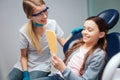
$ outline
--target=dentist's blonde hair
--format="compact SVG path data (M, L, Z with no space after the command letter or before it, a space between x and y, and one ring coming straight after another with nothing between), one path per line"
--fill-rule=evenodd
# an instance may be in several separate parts
M36 49L39 54L42 50L42 47L40 43L41 42L38 35L37 35L33 29L33 26L32 21L30 21L27 23L26 32L27 35L30 39L32 44Z
M32 21L30 21L27 23L26 32L27 36L30 38L31 42L31 43L36 49L39 54L42 50L42 47L40 43L41 42L38 36L35 32L33 28L34 28ZM34 10L36 6L45 5L45 2L42 0L23 0L23 9L28 19L32 16L33 12L33 10Z

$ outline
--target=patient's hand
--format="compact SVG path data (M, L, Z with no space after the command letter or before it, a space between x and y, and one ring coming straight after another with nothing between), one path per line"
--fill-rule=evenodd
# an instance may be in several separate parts
M53 66L57 69L62 72L66 69L66 65L64 64L63 60L59 58L56 56L52 56L51 63L52 61Z

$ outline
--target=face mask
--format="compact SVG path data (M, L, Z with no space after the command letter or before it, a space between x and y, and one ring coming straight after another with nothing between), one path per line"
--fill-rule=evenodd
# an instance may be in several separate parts
M43 27L44 24L39 24L35 22L33 22L33 25L36 27Z

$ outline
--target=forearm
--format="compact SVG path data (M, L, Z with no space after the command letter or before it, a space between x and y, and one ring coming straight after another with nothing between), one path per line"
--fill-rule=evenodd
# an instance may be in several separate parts
M70 34L65 40L65 44L72 36L72 34Z
M21 58L21 64L23 72L23 80L30 80L29 73L27 67L27 57L22 55Z
M22 69L23 71L27 71L27 58L22 56L21 57L21 63Z
M27 69L28 60L27 53L27 49L22 49L21 52L21 57L20 58L21 62L21 66L23 71L27 71L28 67Z
M64 38L59 39L58 41L62 47L63 47L66 41Z
M66 39L64 38L60 38L62 39L58 40L61 46L63 47L66 42L72 37L71 33Z

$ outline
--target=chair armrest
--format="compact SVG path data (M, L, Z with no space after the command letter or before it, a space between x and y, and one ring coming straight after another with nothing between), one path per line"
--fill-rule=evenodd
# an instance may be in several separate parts
M120 64L120 52L118 53L111 58L107 64L103 73L102 80L113 80L114 75L116 71L116 70Z

